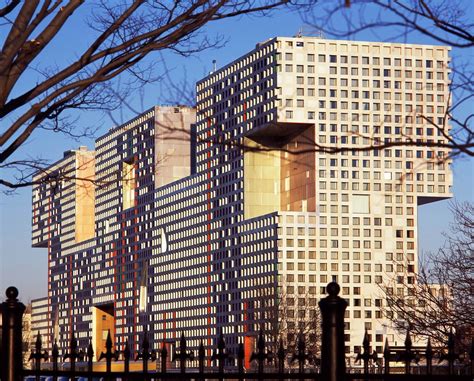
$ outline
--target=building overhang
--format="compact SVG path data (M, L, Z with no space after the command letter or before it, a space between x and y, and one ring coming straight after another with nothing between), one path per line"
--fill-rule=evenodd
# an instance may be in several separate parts
M311 123L299 123L277 122L271 122L255 128L254 128L244 136L264 146L274 148L281 148L297 136L304 132L304 131L315 124Z

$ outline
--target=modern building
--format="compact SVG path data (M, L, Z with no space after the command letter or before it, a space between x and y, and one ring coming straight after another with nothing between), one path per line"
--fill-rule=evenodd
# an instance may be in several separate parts
M401 344L384 315L383 286L393 287L393 292L407 293L417 270L418 206L450 197L452 180L447 149L441 148L448 138L449 130L446 108L449 102L449 48L440 46L326 40L312 37L270 38L244 56L215 71L197 83L197 110L183 107L156 107L97 139L94 152L81 149L66 152L64 158L34 178L40 183L33 188L33 246L48 248L49 268L48 308L49 336L53 335L54 315L58 317L60 347L65 348L73 331L85 347L92 336L96 354L102 350L106 333L110 329L117 347L128 341L136 351L146 325L154 348L175 341L183 331L190 340L189 346L215 345L218 333L223 332L232 348L242 341L249 345L261 326L270 332L273 323L266 313L285 301L290 319L306 317L314 311L327 283L336 278L348 303L346 342L348 354L359 351L365 328L370 333L375 350L380 352L386 338L392 346Z

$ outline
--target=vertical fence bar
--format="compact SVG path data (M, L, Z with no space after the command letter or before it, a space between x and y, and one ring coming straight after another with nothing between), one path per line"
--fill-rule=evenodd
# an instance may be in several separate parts
M99 355L98 361L100 361L105 358L106 362L106 371L107 375L106 380L111 380L110 376L112 365L111 366L113 358L116 362L118 358L118 354L117 352L113 350L113 343L111 337L110 330L108 330L108 332L106 342L106 352L101 352L100 357Z
M35 351L30 354L29 360L34 360L35 363L36 379L38 381L40 380L41 360L43 359L46 360L48 359L48 355L46 352L42 352L42 342L40 334L38 332L35 344Z
M454 364L457 359L459 359L459 355L455 352L455 339L454 334L452 328L449 333L448 336L447 349L447 353L445 353L440 356L440 360L442 361L447 360L448 364L448 374L450 375L454 375Z
M237 353L237 364L238 372L240 375L243 374L244 370L243 365L245 357L245 352L244 345L243 343L239 343Z
M405 350L402 354L405 364L405 374L410 374L411 368L410 363L411 365L411 362L414 357L412 350L412 341L410 336L410 332L408 329L407 332L405 342Z
M430 338L428 338L427 346L425 351L426 365L426 373L427 375L431 375L432 373L432 366L433 352Z
M291 362L298 361L299 371L299 373L304 373L304 367L306 360L310 357L306 352L306 346L304 338L304 335L301 331L298 336L297 348L296 349L291 359Z
M319 302L322 318L322 337L321 360L321 381L339 381L344 379L346 371L344 345L344 314L347 307L347 302L338 295L340 291L340 286L335 282L330 282L326 288L329 295Z
M92 340L91 339L88 346L86 355L87 355L88 368L88 372L92 372L93 370L93 362L94 352L92 344ZM90 373L88 377L89 381L92 381L92 376Z
M265 352L265 341L263 331L263 329L261 329L259 335L257 343L257 352L252 353L251 358L250 356L250 361L252 361L256 360L258 365L258 370L256 371L260 374L262 374L264 370L264 362L267 357L267 355Z
M388 342L388 338L386 338L384 351L383 355L384 359L384 374L390 374L390 347Z
M198 351L198 368L199 374L203 374L204 372L205 353L205 349L202 341L201 340L200 345Z
M454 373L454 363L458 356L456 355L455 350L455 340L453 330L452 332L452 328L448 336L448 344L447 342L448 349L448 353L447 357L448 361L448 371L449 375L453 375Z
M470 355L469 355L471 363L471 375L474 375L474 338L472 338L471 341Z
M225 361L229 356L227 352L226 354L226 345L222 331L219 335L217 346L217 350L215 350L213 355L211 357L211 361L217 361L218 363L218 373L220 374L219 379L222 379L222 374L223 376L224 370Z
M36 381L40 381L41 357L40 358L42 346L41 337L38 331L35 345L35 352L32 352L30 356L30 360L34 360L35 375L35 379Z
M64 360L69 359L70 361L70 368L71 380L75 380L76 360L78 359L79 355L77 339L76 339L74 331L72 331L71 336L69 353L64 354Z
M111 364L113 356L113 352L112 347L113 349L113 344L111 338L110 330L108 330L108 333L106 341L106 372L109 373L111 372Z
M371 354L370 351L370 344L369 335L367 329L365 331L363 342L363 351L362 353L358 353L357 356L356 361L358 361L362 360L364 368L364 374L367 375L369 374L369 364L371 359L374 363L377 361L377 354L374 350Z
M136 361L140 358L142 359L142 370L145 375L148 373L148 369L149 351L149 343L146 330L145 328L142 344L142 353L137 356Z
M165 342L162 343L161 356L161 371L162 373L166 373L167 369L166 363L167 361L168 351L167 351Z
M2 316L2 339L1 348L2 348L0 361L1 363L1 372L0 376L3 381L20 381L22 378L22 316L25 310L24 304L18 301L18 290L14 287L8 287L6 291L7 300L1 304L0 309Z
M370 343L367 330L366 328L363 341L363 345L364 353L362 354L362 358L364 366L364 373L367 374L369 373L370 345Z
M180 362L180 371L182 374L186 373L186 362L189 358L190 361L194 360L194 355L192 351L188 353L187 348L187 344L186 339L183 332L181 336L180 343L179 352L175 353L173 361L179 360Z
M55 341L52 349L52 353L53 369L53 381L57 381L58 375L57 377L58 367L59 350L58 348L57 341Z
M297 345L298 349L298 357L299 371L300 373L304 373L304 368L306 357L305 339L303 334L301 331L299 336Z
M128 340L127 340L123 351L124 367L124 371L125 373L129 373L130 369L129 365L130 361L131 353L129 346Z
M286 352L284 348L283 341L280 337L279 346L279 348L277 352L278 364L278 371L281 375L284 371L284 366L286 354Z

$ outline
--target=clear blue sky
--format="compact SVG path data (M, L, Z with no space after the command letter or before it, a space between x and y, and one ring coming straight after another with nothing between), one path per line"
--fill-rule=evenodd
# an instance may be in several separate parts
M15 196L0 195L0 292L2 301L5 288L13 284L20 289L20 297L24 302L46 295L47 283L47 249L34 249L30 247L31 237L31 188L20 190ZM167 66L172 69L171 75L181 79L185 70L188 81L197 81L212 69L212 60L216 58L218 67L223 65L251 50L256 43L275 36L294 36L304 24L299 15L285 11L281 11L270 17L244 17L232 20L227 20L207 27L205 31L210 37L219 33L227 38L226 45L218 50L207 51L187 59L166 54ZM419 223L420 231L419 244L420 252L435 250L443 244L442 232L447 230L451 219L447 200L419 207ZM44 158L54 161L62 157L62 152L84 144L93 149L93 141L84 139L78 142L58 134L39 131L30 139L19 154L40 155ZM454 195L457 200L474 200L474 160L460 159L453 164L454 180ZM143 110L166 101L168 98L162 86L150 85L145 90L143 100L137 95L132 102L136 109ZM79 20L59 40L60 52L72 52L86 42L83 33L77 33L80 27ZM82 113L77 124L101 127L97 135L105 133L114 123L107 118L100 116L96 113ZM380 32L376 36L368 31L351 37L355 39L376 41L382 38ZM433 43L422 36L413 34L405 40L411 43ZM472 2L465 0L466 8L471 20L474 19ZM458 51L454 48L452 56L462 56L473 55L472 51ZM124 122L134 114L130 111L125 110L122 116L116 114L118 120L122 117ZM474 106L471 102L464 110L473 110ZM391 40L389 35L383 40ZM310 28L304 27L305 33ZM55 57L60 61L62 57Z

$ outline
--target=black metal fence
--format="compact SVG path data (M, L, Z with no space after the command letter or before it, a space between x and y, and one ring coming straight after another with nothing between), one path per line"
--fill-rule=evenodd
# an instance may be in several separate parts
M235 354L227 350L224 336L220 335L216 348L210 358L206 358L206 350L202 343L195 354L187 348L186 338L182 334L177 352L170 354L165 345L157 351L151 348L145 331L143 338L141 351L133 358L127 342L121 351L115 349L109 334L106 343L106 351L98 356L99 362L104 360L105 371L94 371L94 352L91 344L86 348L80 349L73 335L68 352L61 359L56 343L50 354L43 350L41 339L38 333L35 348L29 359L34 363L34 370L23 370L22 365L21 334L24 305L17 300L18 292L13 286L7 289L7 300L0 306L3 319L2 340L0 350L1 381L18 381L23 379L60 381L71 380L241 380L311 380L332 381L355 380L436 380L442 381L453 380L474 380L474 344L469 355L460 355L455 352L454 334L449 334L446 350L439 352L432 348L430 340L425 349L414 348L408 331L404 348L390 348L387 341L382 357L371 351L369 337L366 331L363 342L363 351L356 357L360 364L359 368L346 369L346 360L344 350L344 312L348 304L338 296L340 287L332 281L327 287L328 296L320 301L322 325L321 359L317 358L307 351L303 335L299 337L295 350L290 353L280 340L276 350L271 351L265 341L262 331L259 335L255 351L250 356L252 367L245 370L244 363L246 356L244 345L240 343ZM140 371L131 371L130 364L137 361L141 362ZM168 359L180 365L178 369L167 369ZM67 370L59 369L59 363L67 362ZM156 371L148 369L151 362L156 364ZM120 371L113 370L113 364L120 364ZM208 361L215 365L209 368ZM47 361L48 369L43 369Z

